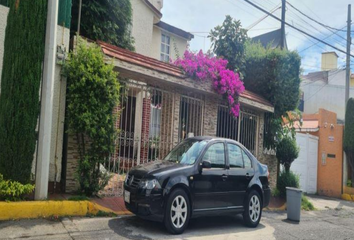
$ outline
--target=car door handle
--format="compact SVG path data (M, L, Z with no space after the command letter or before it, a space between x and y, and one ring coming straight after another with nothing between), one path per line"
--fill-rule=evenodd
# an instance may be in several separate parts
M225 180L229 177L226 175L222 175L222 176L223 181L227 181Z
M251 177L249 173L246 173L246 179L249 179Z

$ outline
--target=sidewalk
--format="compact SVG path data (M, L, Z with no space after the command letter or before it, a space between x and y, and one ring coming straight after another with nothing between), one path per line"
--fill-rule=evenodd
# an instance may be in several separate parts
M323 196L311 195L306 195L306 196L316 209L320 210L333 209L349 209L354 210L354 202L342 200L343 199L332 198Z
M118 215L130 215L131 213L125 207L125 205L123 197L107 197L103 198L95 198L90 201L98 204L103 207L107 208L111 210Z

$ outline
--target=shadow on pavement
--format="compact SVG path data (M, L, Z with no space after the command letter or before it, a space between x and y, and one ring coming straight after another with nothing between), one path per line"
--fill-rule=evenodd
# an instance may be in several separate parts
M254 231L255 229L244 227L242 216L226 216L204 217L193 219L190 220L189 225L185 232L181 235L178 236L169 234L165 228L163 223L148 221L135 216L130 217L126 217L111 219L108 224L111 229L120 236L130 239L142 240L151 239L174 239L179 237L183 238L197 236L214 236L235 233L242 233ZM261 222L256 229L258 230L265 228L265 227Z

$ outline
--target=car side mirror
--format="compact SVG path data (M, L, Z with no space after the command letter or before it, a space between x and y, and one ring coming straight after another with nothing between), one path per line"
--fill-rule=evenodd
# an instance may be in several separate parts
M205 169L203 168L207 169L210 169L211 167L211 162L210 161L206 161L206 160L202 162L202 168Z

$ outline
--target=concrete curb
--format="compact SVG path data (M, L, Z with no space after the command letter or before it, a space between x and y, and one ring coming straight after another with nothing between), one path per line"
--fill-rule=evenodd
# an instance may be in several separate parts
M89 201L65 201L35 201L13 202L0 202L0 220L24 219L31 218L37 218L55 216L85 216L89 214L94 215L100 212L111 213L119 215L128 215L132 214L128 211L119 211L115 212L110 209Z

